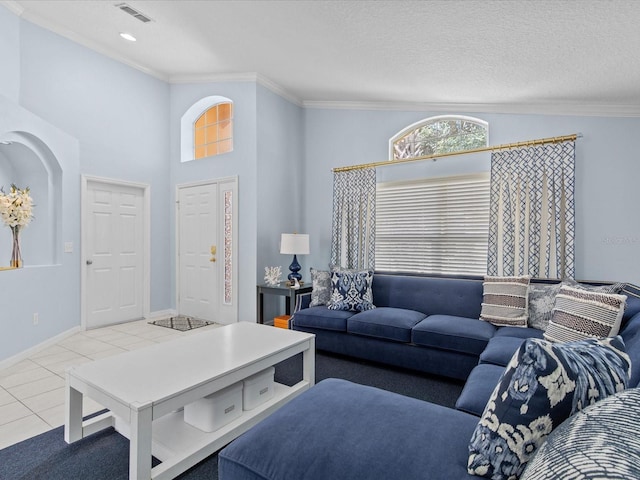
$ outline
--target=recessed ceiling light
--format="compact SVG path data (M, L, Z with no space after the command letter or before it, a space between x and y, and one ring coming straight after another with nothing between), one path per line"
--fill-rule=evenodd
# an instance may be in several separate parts
M132 35L128 33L124 32L123 32L119 35L124 39L133 42L135 42L137 39Z

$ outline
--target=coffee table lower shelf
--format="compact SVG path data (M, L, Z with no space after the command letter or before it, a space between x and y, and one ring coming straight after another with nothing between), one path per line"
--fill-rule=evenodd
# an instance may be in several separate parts
M310 383L304 380L290 387L278 383L274 383L274 395L270 400L249 411L244 411L241 416L228 424L212 432L205 432L184 422L182 408L153 421L152 430L152 455L162 462L151 470L151 478L155 480L171 480L187 469L205 459L226 445L296 396L310 388ZM105 413L83 422L83 430L96 431L111 425L126 438L130 438L129 425L110 412Z

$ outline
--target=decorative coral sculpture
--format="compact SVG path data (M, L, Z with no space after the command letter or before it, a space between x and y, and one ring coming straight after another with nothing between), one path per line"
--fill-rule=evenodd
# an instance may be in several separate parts
M281 280L282 271L280 266L275 267L265 267L265 275L264 279L268 286L275 286L279 284Z

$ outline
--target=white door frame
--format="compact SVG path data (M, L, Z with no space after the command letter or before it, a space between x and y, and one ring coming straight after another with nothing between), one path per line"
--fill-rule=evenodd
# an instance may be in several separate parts
M179 237L180 233L179 229L180 223L180 212L178 207L179 193L180 189L207 185L234 182L236 189L236 193L233 200L232 227L232 305L235 310L235 320L237 323L238 307L238 232L239 217L238 212L239 201L238 190L238 176L229 176L215 179L211 179L185 183L177 184L175 190L174 196L175 207L175 249L174 253L175 263L175 307L179 312L180 278ZM224 229L218 229L218 236L224 239ZM220 285L224 285L224 278ZM222 242L217 242L218 245L222 245ZM224 217L220 216L219 221Z
M132 187L142 190L143 202L142 206L144 219L143 230L143 251L141 256L143 260L143 315L146 319L150 314L150 200L150 185L146 184L103 177L87 175L81 175L81 241L80 258L81 280L80 288L81 324L81 330L87 330L87 271L86 267L88 234L87 227L89 223L88 218L89 210L87 204L89 182L99 183L116 186Z

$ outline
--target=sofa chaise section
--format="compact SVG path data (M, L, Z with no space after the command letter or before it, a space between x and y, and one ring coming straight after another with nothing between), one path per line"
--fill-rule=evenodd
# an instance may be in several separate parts
M478 478L467 474L468 443L479 419L475 416L419 400L338 379L328 379L320 382L312 389L296 398L225 448L219 455L219 478L238 480L325 480L329 479L372 480L435 478L452 480Z

